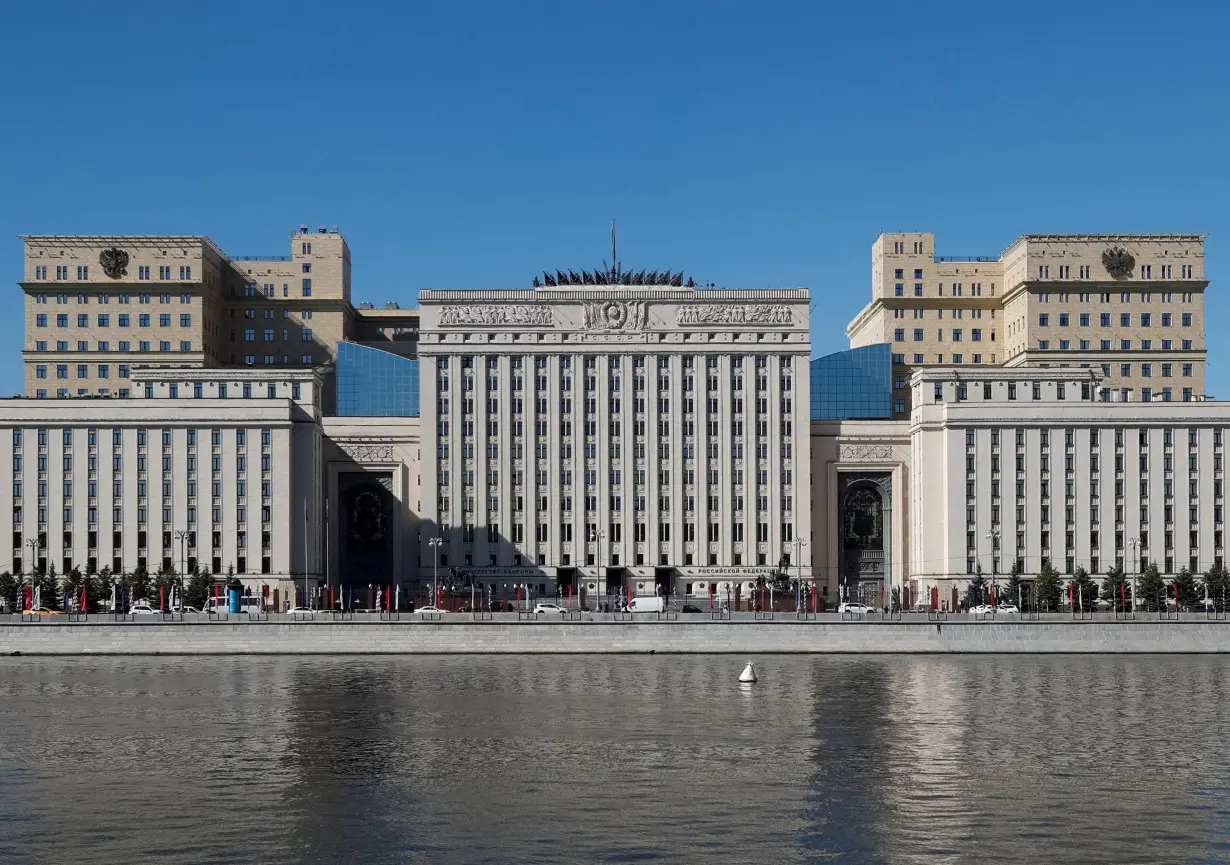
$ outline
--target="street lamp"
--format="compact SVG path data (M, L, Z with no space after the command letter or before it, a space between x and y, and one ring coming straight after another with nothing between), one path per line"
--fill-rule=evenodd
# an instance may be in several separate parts
M431 602L432 607L437 603L438 591L438 565L439 547L443 544L443 539L438 536L429 539L428 543L433 549L433 592Z
M1135 536L1128 539L1128 544L1132 551L1133 566L1132 573L1132 598L1131 611L1135 613L1137 602L1137 573L1139 566L1138 549L1141 541L1139 537Z
M173 532L174 537L179 541L181 554L180 559L179 584L180 582L179 608L182 613L184 603L184 595L185 587L184 580L185 558L185 544L189 533L187 529L178 529Z
M991 529L986 534L986 538L991 542L992 562L992 594L998 595L997 579L998 561L998 554L1000 535L1000 530L996 529Z
M599 528L595 533L596 546L595 563L596 561L595 574L595 596L598 597L601 590L601 583L602 563L601 550L602 542L608 534L604 528Z
M27 547L31 550L30 556L31 562L30 580L31 590L31 602L33 605L33 588L35 581L37 557L37 550L39 546L39 541L35 538L30 538L25 541ZM24 600L19 598L18 602L24 611Z
M808 543L800 535L795 537L796 557L798 569L798 580L796 584L796 614L802 604L803 563L801 549Z

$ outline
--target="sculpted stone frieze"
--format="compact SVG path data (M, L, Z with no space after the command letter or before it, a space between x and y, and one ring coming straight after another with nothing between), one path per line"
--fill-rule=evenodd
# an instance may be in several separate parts
M445 306L440 309L438 322L440 326L464 326L471 325L488 326L517 325L550 327L554 322L551 307L544 304L526 305L491 304L460 306Z
M394 461L393 444L356 441L337 441L336 443L343 452L355 462L362 463L388 463Z
M584 317L584 328L588 330L641 330L645 328L647 320L647 305L641 301L608 300L587 302L583 305Z
M767 325L771 326L790 325L792 321L792 310L789 306L764 304L703 304L680 306L677 311L677 325Z
M861 461L886 460L893 458L893 447L889 445L867 444L840 444L839 449L839 460Z

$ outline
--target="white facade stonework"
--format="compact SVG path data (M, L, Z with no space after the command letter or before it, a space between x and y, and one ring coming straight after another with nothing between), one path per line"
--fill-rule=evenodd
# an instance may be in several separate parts
M431 569L436 551L427 542L438 533L446 543L438 550L440 566L463 568L483 582L556 580L602 594L620 584L633 592L705 593L716 583L750 584L796 552L797 527L810 523L808 423L810 346L807 289L714 290L679 287L578 287L513 290L421 292L421 409L423 437L421 566Z
M295 235L286 261L238 263L203 238L26 238L26 397L0 402L0 441L14 456L0 467L0 525L11 527L11 549L1 569L198 566L283 588L347 582L414 586L466 576L485 586L529 583L539 590L692 595L749 589L787 562L790 575L814 580L829 603L854 594L879 604L893 588L916 600L935 588L946 601L973 573L1034 575L1046 560L1064 576L1083 566L1096 576L1119 564L1131 575L1153 561L1164 574L1224 565L1224 448L1230 405L1204 395L1203 242L1199 235L1025 235L996 258L960 260L936 256L930 234L882 235L873 249L873 300L847 329L852 345L891 343L893 420L812 421L808 289L712 289L673 284L577 284L560 272L535 289L424 290L417 310L351 308L348 247L337 232ZM419 358L420 417L326 417L333 369L308 367L350 339ZM285 366L244 361L242 342L297 340L283 319L301 328L297 341L326 343ZM161 304L148 323L155 337L184 334L185 348L162 357L114 340L128 326L142 332L142 307ZM130 274L99 271L126 250ZM849 505L853 491L876 506L856 514ZM167 282L147 298L128 283ZM355 510L360 494L381 502L378 510ZM108 381L114 371L123 391L75 380Z
M236 370L222 372L135 369L132 399L7 400L0 412L0 444L14 456L0 467L0 524L12 527L11 571L29 574L37 565L53 565L60 574L68 569L130 571L143 564L151 573L165 566L224 573L231 568L247 582L285 589L308 573L314 579L321 566L315 530L321 498L320 471L319 379L309 371L283 371L275 375Z

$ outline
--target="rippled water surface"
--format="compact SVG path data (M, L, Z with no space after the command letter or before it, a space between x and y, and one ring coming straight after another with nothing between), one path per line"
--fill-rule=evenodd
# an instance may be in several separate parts
M0 659L0 863L90 863L679 862L1230 862L1229 679L1226 661L1215 657L764 657L759 685L742 689L735 681L744 659L720 657L571 657L565 658Z

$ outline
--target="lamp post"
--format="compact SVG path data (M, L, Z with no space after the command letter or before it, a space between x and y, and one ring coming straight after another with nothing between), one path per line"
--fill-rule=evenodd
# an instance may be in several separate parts
M992 562L992 594L996 595L997 604L998 602L997 571L998 571L998 554L1000 535L999 529L991 529L986 534L986 538L991 542Z
M796 586L796 614L803 603L802 596L803 564L801 549L808 542L800 536L796 536L795 540L797 565L798 569L798 580Z
M439 548L444 541L441 537L437 536L429 539L428 543L433 549L433 586L431 604L433 606L437 603L438 591L438 564Z
M37 552L39 544L37 538L28 538L25 543L31 552L30 555L31 560L30 571L31 599L33 599L33 587L35 582L37 562ZM19 598L18 603L21 608L20 613L24 608L24 600Z
M1132 551L1132 585L1131 612L1135 613L1137 602L1137 574L1139 567L1138 549L1140 544L1140 537L1134 536L1128 539L1128 544Z
M595 571L595 596L599 596L601 589L602 560L601 553L602 541L607 537L606 529L600 528L595 531L596 548L595 559L596 564Z
M181 557L180 558L179 585L180 590L178 607L182 611L184 604L184 594L185 588L184 579L185 557L185 544L189 533L187 529L178 529L173 532L175 538L179 541Z

